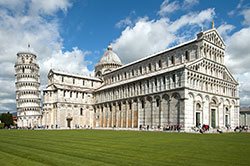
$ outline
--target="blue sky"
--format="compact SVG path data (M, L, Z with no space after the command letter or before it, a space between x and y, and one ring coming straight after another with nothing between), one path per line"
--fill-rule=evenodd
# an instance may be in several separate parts
M19 51L27 51L27 44L31 44L30 51L35 52L38 56L38 62L40 66L41 81L42 85L41 90L45 87L47 80L46 75L51 68L84 75L93 75L94 66L98 62L107 46L111 44L114 50L125 64L194 38L199 31L209 29L213 20L218 31L223 38L227 46L226 55L226 64L240 84L241 106L250 106L250 85L248 85L250 78L250 2L246 0L185 0L181 1L169 0L68 0L52 0L48 1L36 0L0 0L0 64L2 69L0 72L0 86L3 87L0 92L0 112L15 111L15 89L14 64L16 60L16 53Z
M88 66L88 68L93 71L93 66L99 59L103 51L108 44L112 42L120 36L125 27L118 27L116 26L118 22L129 17L132 22L139 18L146 17L150 20L154 20L161 19L161 17L158 13L163 2L162 0L147 0L143 1L139 0L128 0L124 1L110 0L105 1L97 0L81 0L75 0L72 4L67 13L59 13L60 22L61 26L60 31L61 35L64 40L64 50L69 50L73 47L77 47L83 50L91 50L92 53L96 51L99 53L85 57L94 63ZM225 0L220 1L212 0L208 1L205 0L201 1L190 1L193 6L186 9L177 11L166 16L173 21L190 12L198 12L213 7L216 14L213 18L217 27L223 24L231 24L236 26L233 32L239 30L244 26L241 23L243 16L238 14L229 15L230 12L238 10L235 7L242 2L238 1L230 1L225 8ZM209 28L210 25L206 23L203 29ZM178 1L179 5L184 1ZM169 1L169 3L173 3L175 1ZM243 0L242 4L246 5ZM196 37L194 33L192 37Z

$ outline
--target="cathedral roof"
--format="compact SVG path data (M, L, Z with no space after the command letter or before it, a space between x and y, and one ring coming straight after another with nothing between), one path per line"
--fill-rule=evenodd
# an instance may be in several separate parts
M107 50L105 52L97 65L109 64L113 64L122 65L122 63L120 59L116 53L114 52L113 51L111 46L108 46Z
M98 78L90 76L86 76L78 74L68 73L63 71L52 69L51 68L48 74L48 76L52 73L59 74L57 75L62 75L72 77L83 79L85 79L97 81L102 81Z

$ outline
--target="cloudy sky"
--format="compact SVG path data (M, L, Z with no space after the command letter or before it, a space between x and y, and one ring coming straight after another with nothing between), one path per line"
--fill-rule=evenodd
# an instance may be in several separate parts
M94 67L102 55L107 46L111 44L114 50L119 56L124 64L146 56L156 52L194 38L199 31L209 29L213 19L217 29L222 36L227 46L226 55L226 64L240 84L240 88L241 106L250 106L250 21L250 2L246 0L234 0L230 1L224 0L219 1L215 0L185 0L181 1L167 0L125 0L121 1L113 0L47 0L0 0L0 64L1 68L0 75L0 112L4 112L8 111L13 112L16 110L15 99L15 85L14 66L16 59L16 53L20 51L28 51L27 44L31 45L30 51L35 52L38 56L39 61L42 87L43 89L47 81L46 75L50 68L86 75L92 75Z

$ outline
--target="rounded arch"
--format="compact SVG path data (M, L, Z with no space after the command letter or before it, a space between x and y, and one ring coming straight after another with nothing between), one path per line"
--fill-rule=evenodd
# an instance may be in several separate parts
M230 104L230 103L229 99L226 99L224 103L224 105L225 105L229 106Z
M145 99L146 98L143 97L139 98L139 101L145 101Z
M171 98L173 98L177 99L177 100L181 98L180 94L176 92L172 94Z
M102 75L101 71L97 71L96 74L97 77L103 76Z
M218 97L213 96L211 99L211 104L215 104L215 105L219 103L218 99L216 98Z
M231 101L232 105L235 105L236 104L235 100L233 100Z
M169 100L170 98L168 94L163 94L162 97L162 99Z
M194 94L191 92L188 93L190 99L194 99Z
M170 120L170 124L173 125L180 125L181 121L181 109L180 94L178 93L174 93L171 95L171 99L169 103L170 105L170 116L174 118L171 118Z
M203 100L203 96L201 94L197 94L196 97L196 101L198 101L202 102Z
M160 99L162 98L158 95L156 95L155 94L154 99Z
M106 69L106 71L105 69L103 73L106 73L112 71L110 69Z
M196 111L202 111L202 106L200 102L197 102L196 105Z
M134 102L137 102L138 100L139 99L135 98L131 100Z
M152 97L151 96L148 96L147 95L146 100L151 102L152 101Z
M128 99L127 101L128 103L132 103L133 101L133 99Z

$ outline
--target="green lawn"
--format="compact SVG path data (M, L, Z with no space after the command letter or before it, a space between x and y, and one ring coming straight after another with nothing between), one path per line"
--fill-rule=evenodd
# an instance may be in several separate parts
M250 133L212 134L197 134L175 133L153 132L125 131L112 131L90 130L59 130L55 131L15 130L0 130L0 166L9 165L58 165L62 166L67 165L143 165L152 165L156 166L161 165L212 165L250 165Z

